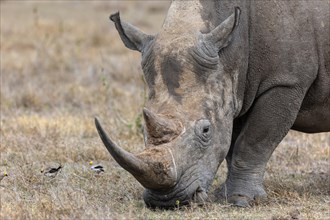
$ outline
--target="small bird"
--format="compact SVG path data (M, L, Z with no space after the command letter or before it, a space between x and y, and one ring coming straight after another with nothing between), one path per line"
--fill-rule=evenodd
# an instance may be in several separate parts
M45 174L43 175L54 178L58 173L62 167L60 164L57 168L51 167L45 169L40 172L43 173Z
M9 175L5 172L4 173L0 175L0 181L5 177Z
M98 174L102 172L105 172L103 166L101 165L93 165L95 166L91 166L91 170L92 170ZM93 161L90 161L90 165L94 164L93 163Z

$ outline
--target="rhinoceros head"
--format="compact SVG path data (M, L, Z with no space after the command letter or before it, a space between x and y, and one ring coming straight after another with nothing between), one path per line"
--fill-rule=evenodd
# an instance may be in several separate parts
M120 20L119 13L114 14L110 18L114 23L124 44L129 48L142 52L142 66L145 80L149 90L148 99L143 111L144 121L145 150L138 155L134 155L124 150L118 146L109 138L96 118L96 126L102 140L110 153L121 166L128 171L145 187L144 198L147 205L154 207L170 207L178 204L186 204L195 199L199 202L207 200L207 192L220 164L224 159L229 149L232 129L233 114L232 85L231 76L224 72L219 53L222 49L228 45L233 32L238 23L240 10L237 8L234 13L218 26L208 33L195 33L189 29L182 33L173 32L170 27L164 27L158 35L154 36L145 34L133 26Z

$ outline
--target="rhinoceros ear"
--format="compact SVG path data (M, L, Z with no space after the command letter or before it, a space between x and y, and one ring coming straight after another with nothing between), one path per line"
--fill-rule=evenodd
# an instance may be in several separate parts
M205 46L209 47L208 50L210 51L214 50L215 47L217 49L216 53L218 53L221 49L229 45L232 35L236 27L238 26L239 22L240 15L240 11L239 7L235 7L235 12L224 21L218 26L215 29L208 33L203 35L203 38Z
M142 52L145 47L154 37L155 36L145 34L137 28L130 24L125 22L121 21L120 17L119 12L113 14L109 17L111 21L113 21L118 32L122 40L126 47L130 49L135 50Z

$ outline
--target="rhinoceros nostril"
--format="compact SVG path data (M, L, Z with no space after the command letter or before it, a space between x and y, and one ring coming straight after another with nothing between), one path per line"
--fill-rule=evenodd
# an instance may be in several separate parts
M208 196L205 190L200 187L198 187L193 197L193 201L199 205L204 205L207 201L208 203Z

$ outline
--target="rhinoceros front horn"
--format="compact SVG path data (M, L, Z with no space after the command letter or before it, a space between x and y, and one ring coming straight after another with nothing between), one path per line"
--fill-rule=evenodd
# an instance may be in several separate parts
M169 187L173 186L176 182L177 174L175 163L172 153L169 149L148 149L136 156L126 151L114 143L108 136L102 127L97 118L95 118L95 124L98 131L99 135L105 146L109 152L119 165L129 172L146 188L153 189L157 189ZM163 169L161 173L159 169Z
M95 124L98 131L100 137L107 149L112 156L117 162L119 164L126 170L135 176L136 175L141 175L146 172L148 171L148 166L140 159L118 146L111 140L103 129L97 118L95 118Z

